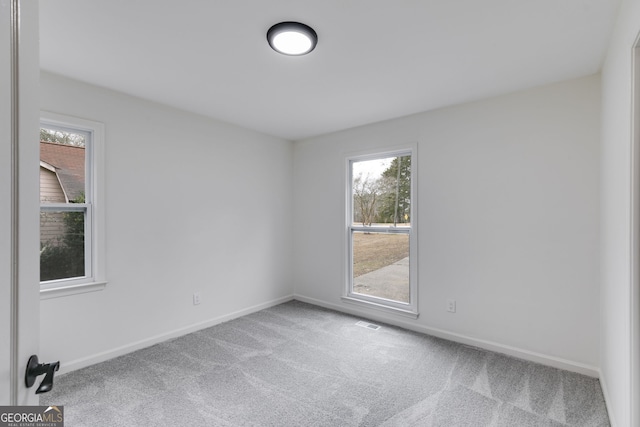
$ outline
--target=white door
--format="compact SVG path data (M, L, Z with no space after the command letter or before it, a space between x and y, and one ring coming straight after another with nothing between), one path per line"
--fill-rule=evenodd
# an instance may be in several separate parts
M33 0L0 0L0 405L38 405L38 399L35 393L35 387L26 388L24 378L29 355L38 353L39 339L39 217L38 180L39 150L38 143L39 99L38 2Z

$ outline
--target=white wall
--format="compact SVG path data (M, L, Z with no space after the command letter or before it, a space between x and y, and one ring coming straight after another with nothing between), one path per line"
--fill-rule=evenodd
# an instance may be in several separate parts
M617 426L639 426L638 407L638 354L632 357L632 314L638 310L637 289L634 290L630 273L632 264L630 240L631 188L631 150L632 50L640 29L640 1L623 1L602 72L602 168L602 220L601 227L602 239L601 276L602 288L601 292L602 308L601 363L603 388L608 399L610 416ZM635 388L635 397L631 393L632 383ZM638 339L637 335L634 340L637 346ZM636 414L632 420L632 411Z
M41 301L41 359L61 360L63 370L75 369L193 329L286 299L292 294L291 270L292 244L292 143L195 115L47 73L41 75L42 109L104 123L106 162L106 264L107 288L102 291ZM200 291L202 304L192 305L192 293Z
M294 150L295 257L294 278L296 295L301 299L374 318L597 376L599 316L598 257L599 191L600 79L598 75L359 128L295 143ZM410 143L418 141L419 317L417 321L357 308L342 300L344 258L344 157L349 153ZM457 314L446 313L445 299L457 299Z

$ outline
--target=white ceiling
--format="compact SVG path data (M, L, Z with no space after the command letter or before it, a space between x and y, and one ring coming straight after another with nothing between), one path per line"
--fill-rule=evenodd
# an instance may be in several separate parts
M620 0L193 0L40 0L41 40L41 66L45 70L215 118L286 139L295 140L450 105L599 72ZM316 49L305 57L288 57L276 53L267 45L266 32L272 24L290 19L312 25L320 37Z

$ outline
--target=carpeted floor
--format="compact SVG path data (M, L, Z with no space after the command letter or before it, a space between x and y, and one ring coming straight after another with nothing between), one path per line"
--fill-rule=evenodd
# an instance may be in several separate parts
M66 426L372 426L609 426L599 381L595 379L384 325L378 330L356 325L361 319L293 301L56 378L53 392L41 396L41 405L64 405Z

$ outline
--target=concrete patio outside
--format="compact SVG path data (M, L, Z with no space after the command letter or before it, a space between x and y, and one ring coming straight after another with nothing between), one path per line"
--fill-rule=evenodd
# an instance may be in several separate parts
M354 291L357 293L408 303L409 301L409 256L392 264L359 276L354 278Z

